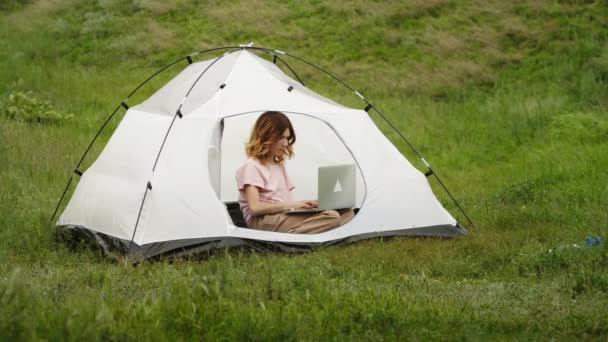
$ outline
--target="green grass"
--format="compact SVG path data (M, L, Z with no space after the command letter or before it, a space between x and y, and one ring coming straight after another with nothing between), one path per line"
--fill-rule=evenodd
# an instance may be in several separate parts
M220 339L277 340L412 339L605 340L608 336L608 171L608 7L604 1L532 1L528 2L428 0L390 3L355 1L273 3L264 1L241 3L142 0L64 1L10 1L0 4L0 170L0 340L159 340ZM108 259L95 250L60 243L47 222L69 176L100 124L134 87L160 67L188 53L206 48L251 42L286 51L316 63L348 82L380 108L428 160L477 225L468 236L454 240L418 239L372 240L295 255L240 250L220 251L190 259L148 261L136 266ZM309 87L342 103L361 109L363 102L305 64L291 62ZM27 94L33 105L73 119L38 121L6 114L11 94ZM377 124L414 165L424 170L422 163L379 116L371 114ZM136 105L184 67L184 62L162 74L128 101ZM93 162L122 116L122 109L85 160L84 169ZM431 181L438 198L465 225L466 221L439 186ZM605 243L594 248L567 248L573 244L582 245L586 235L601 235Z

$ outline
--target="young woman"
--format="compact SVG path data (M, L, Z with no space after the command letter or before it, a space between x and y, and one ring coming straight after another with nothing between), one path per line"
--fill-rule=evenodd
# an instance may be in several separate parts
M351 209L341 211L329 210L318 213L285 214L286 210L304 208L316 208L319 203L315 200L294 201L291 192L294 188L285 168L285 160L294 157L293 146L296 140L295 132L290 121L284 113L273 111L264 113L257 119L246 147L247 160L240 166L236 173L240 207L249 228L281 232L296 233L318 233L335 228L349 221L355 215Z

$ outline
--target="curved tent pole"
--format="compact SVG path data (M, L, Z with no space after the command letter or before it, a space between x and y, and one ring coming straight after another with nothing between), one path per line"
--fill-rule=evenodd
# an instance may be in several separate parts
M154 172L170 132L178 116L181 119L183 116L181 109L183 105L187 99L193 89L202 77L212 66L224 57L238 50L243 49L239 47L225 53L221 56L217 58L209 65L205 68L193 83L189 89L176 110L172 120L166 132L158 152L154 163L152 168L152 172ZM147 194L153 187L151 181L147 181L146 187L135 224L133 233L129 244L129 248L132 249L133 244L136 233Z
M365 110L368 111L372 109L379 114L382 119L400 136L402 140L406 142L429 170L425 175L426 176L434 175L436 179L468 221L471 226L475 229L475 225L455 198L450 192L436 173L420 153L386 116L374 106L362 95L343 81L328 71L304 59L291 54L276 50L272 50L275 52L286 55L300 61L313 67L329 76L351 91L360 98L367 104Z
M463 214L466 218L470 225L474 228L476 228L472 221L458 202L455 198L447 188L437 174L435 170L432 169L430 165L422 156L417 150L405 137L387 117L380 111L375 107L374 107L366 100L365 100L371 108L379 114L385 122L387 122L396 133L407 143L418 156L428 169L428 172L424 174L426 177L433 175L441 186L446 192L455 204Z
M175 113L172 121L166 133L162 143L160 147L152 169L153 172L155 170L160 156L164 147L165 143L173 125L177 117L182 118L183 114L181 111L181 108L193 89L201 78L214 64L220 60L225 56L239 50L235 49L236 50L229 51L224 54L213 61L210 65L205 68L193 83L179 105Z
M217 62L227 55L240 50L250 48L241 46L242 47L228 47L234 49L226 52L224 54L216 59L208 66L201 73L193 83L182 100L182 101L178 107L170 124L165 135L158 152L152 170L154 172L170 132L178 116L181 120L183 116L181 109L193 89L207 71ZM152 190L152 185L150 181L147 181L146 188L142 200L131 239L129 244L129 248L132 248L134 240L147 194L148 192ZM298 79L302 85L304 85L300 78L290 66L285 61L281 60L292 72ZM269 49L261 48L256 48L254 49L270 53ZM275 53L274 56L279 59Z
M305 85L302 80L292 67L286 62L277 55L281 55L279 54L285 55L286 53L282 51L274 49L266 48L262 47L246 46L240 46L239 49L248 49L262 51L273 55L273 63L277 64L276 63L276 59L282 62L291 72L302 85L305 86Z
M126 99L122 101L104 122L86 149L71 175L63 192L49 221L50 224L53 221L62 202L73 180L74 174L81 176L83 174L79 169L82 163L99 136L103 130L121 107L121 106L128 110L127 100L139 90L143 86L156 76L170 67L185 59L191 64L191 57L196 55L219 50L231 49L229 48L236 48L231 46L229 47L222 47L199 51L180 58L163 67L150 76L140 84L128 95Z
M436 179L468 221L471 226L475 228L475 226L472 221L461 206L426 160L425 160L421 154L414 146L397 128L384 114L370 103L366 98L353 88L343 81L328 71L300 57L282 51L265 48L251 47L242 47L245 49L254 49L272 53L287 66L303 85L303 83L294 70L284 61L277 56L277 54L285 55L293 58L311 66L331 77L338 82L351 91L360 98L367 104L366 111L373 108L389 126L400 136L402 140L406 142L429 170L425 175L426 176L434 175Z
M275 58L283 63L295 76L302 86L306 87L302 80L291 66L282 59L275 54Z
M82 173L79 169L82 163L88 154L90 150L103 130L121 107L121 106L128 110L127 101L133 95L142 87L155 77L170 67L186 59L191 65L192 61L191 57L201 54L222 50L244 48L258 50L270 53L280 52L281 51L264 48L251 47L224 46L226 47L221 47L198 51L182 57L166 65L154 73L136 87L117 107L108 117L104 122L88 146L74 169L74 171L71 175L51 217L49 223L53 221L73 180L75 174L81 177ZM277 56L291 71L302 84L304 85L300 78L289 65Z
M81 164L94 143L102 131L120 108L122 104L119 104L113 112L109 116L102 125L85 151L79 162L77 164L74 170L70 176L69 180L59 200L51 218L48 223L52 222L71 184L73 180L74 174L81 175L83 174L79 169Z
M263 51L269 53L273 53L277 50L270 50L272 49L254 47L242 46L237 47L235 46L231 46L229 47L225 47L208 50L203 51L194 53L182 58L187 58L194 55L215 50L226 49L233 49L225 53L212 62L197 78L189 89L182 101L177 109L172 122L168 129L162 144L160 148L155 162L152 171L154 171L166 140L169 133L175 120L178 116L181 118L183 114L181 113L181 109L185 101L201 78L215 63L225 56L238 50L251 49ZM290 66L285 62L281 60L292 72L300 82L304 85L300 78Z

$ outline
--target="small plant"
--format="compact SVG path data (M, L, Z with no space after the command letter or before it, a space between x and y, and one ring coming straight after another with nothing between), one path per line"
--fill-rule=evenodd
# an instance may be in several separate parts
M516 204L527 204L532 202L540 196L544 194L541 189L542 187L537 180L526 180L504 187L495 197L496 200L502 203L511 205Z
M0 114L16 121L23 121L33 123L40 123L45 124L60 123L74 118L72 114L58 113L48 101L40 100L34 97L32 92L11 92L6 99L0 103Z

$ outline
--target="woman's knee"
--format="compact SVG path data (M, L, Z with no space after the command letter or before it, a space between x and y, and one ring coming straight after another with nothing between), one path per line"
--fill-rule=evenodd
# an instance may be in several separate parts
M341 215L335 210L327 210L322 212L322 215L334 218L340 218Z
M332 228L338 227L340 225L341 221L341 215L335 210L327 210L322 213L323 216L325 216L327 221L329 221L329 226Z
M353 210L351 209L347 209L349 210L345 210L341 211L340 224L341 225L343 225L351 220L354 216L355 215Z

